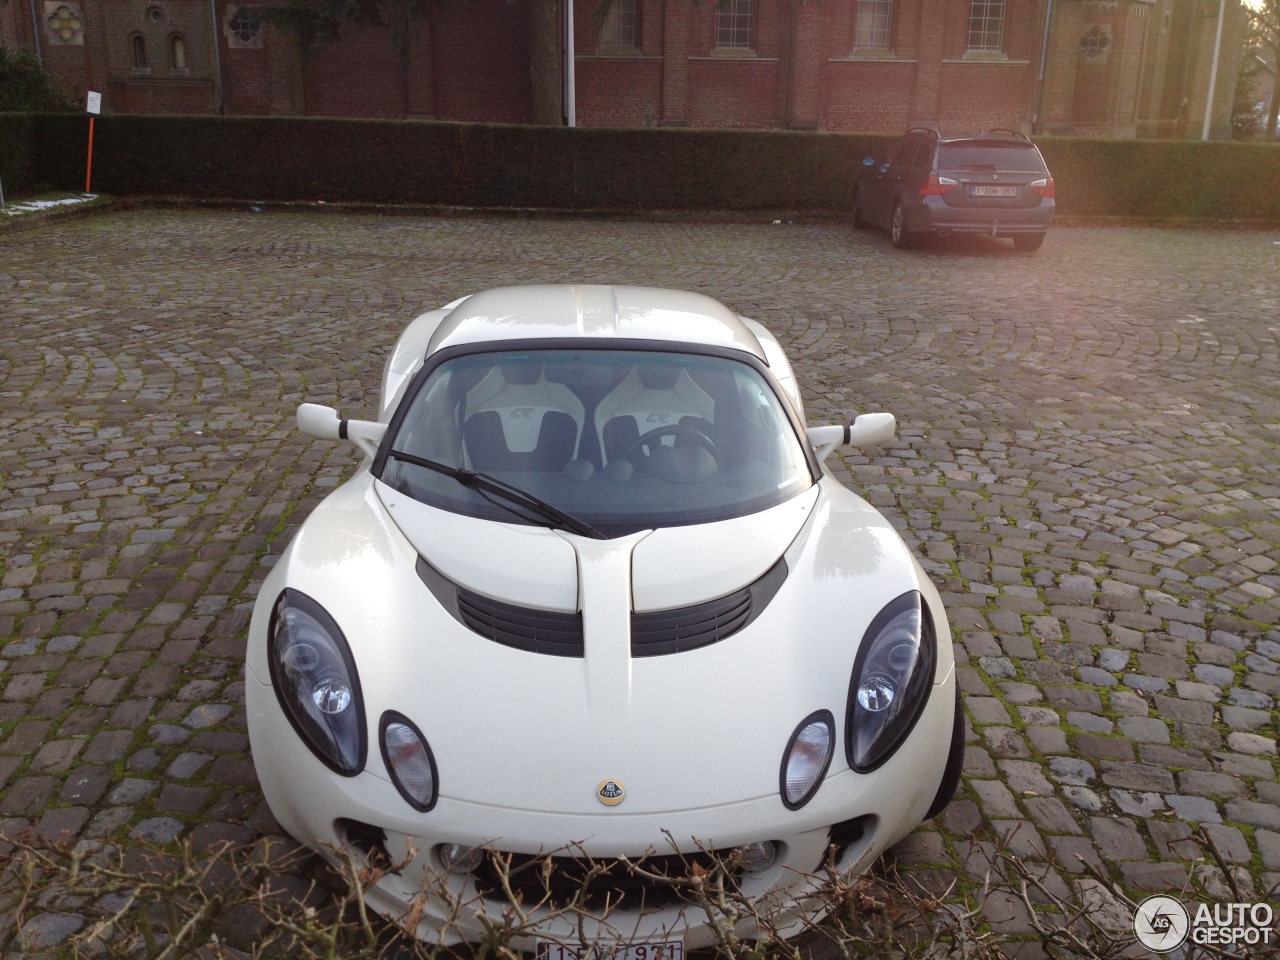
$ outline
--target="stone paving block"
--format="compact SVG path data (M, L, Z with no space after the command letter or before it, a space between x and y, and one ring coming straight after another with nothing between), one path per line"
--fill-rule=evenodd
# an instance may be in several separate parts
M1250 870L1279 870L1274 714L1280 689L1280 593L1279 438L1257 426L1276 421L1274 307L1259 291L1255 234L1054 228L1041 256L1014 260L1006 241L978 238L912 254L925 279L880 237L839 226L287 217L144 211L0 237L0 314L10 332L0 409L0 471L23 516L0 521L0 806L16 821L78 807L91 812L81 834L116 837L185 808L208 830L278 832L246 755L242 671L249 611L267 569L306 514L357 465L348 447L298 438L289 411L304 398L372 412L384 353L407 318L464 292L548 274L697 287L767 324L790 350L811 420L833 422L860 408L894 410L901 428L891 449L828 458L840 478L870 497L926 556L963 646L956 676L968 704L965 794L918 837L967 836L982 845L1023 817L1050 846L1103 854L1133 895L1186 874L1170 846L1192 825L1166 817L1218 814L1224 843L1239 857L1239 838L1255 838ZM95 287L66 271L92 256ZM1066 816L1082 833L1053 833L1041 823ZM1140 858L1125 819L1149 847ZM1070 302L1074 321L1048 323Z

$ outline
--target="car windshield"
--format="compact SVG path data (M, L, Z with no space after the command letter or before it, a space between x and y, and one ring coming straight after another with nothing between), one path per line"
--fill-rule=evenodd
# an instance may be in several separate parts
M450 358L432 370L410 398L381 469L381 481L412 498L452 512L501 521L557 525L461 477L412 462L398 454L488 476L526 492L612 537L636 530L728 519L766 509L799 493L814 483L803 448L776 392L750 363L711 355L616 349L587 349L479 353Z

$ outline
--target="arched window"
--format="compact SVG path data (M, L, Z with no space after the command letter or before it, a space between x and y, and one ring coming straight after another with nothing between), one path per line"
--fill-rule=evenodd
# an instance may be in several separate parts
M187 66L185 48L185 43L182 37L174 35L170 41L171 66L175 70L186 70Z
M609 11L600 32L600 46L626 46L635 47L639 45L637 6L637 0L612 0Z
M133 68L136 70L143 70L148 68L148 60L145 37L135 34L131 40Z
M718 3L716 7L716 49L740 49L749 50L754 48L755 0L727 0L727 2Z

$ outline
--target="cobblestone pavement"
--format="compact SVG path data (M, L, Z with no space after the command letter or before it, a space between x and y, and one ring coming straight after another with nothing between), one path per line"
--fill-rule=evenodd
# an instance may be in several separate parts
M889 448L843 459L847 480L896 521L940 584L953 621L970 730L962 795L897 851L902 862L971 873L999 835L1030 859L1053 858L1047 882L1069 896L1083 896L1081 857L1133 892L1182 889L1191 870L1226 897L1222 879L1186 838L1207 831L1254 898L1280 881L1280 788L1276 776L1276 697L1280 695L1280 242L1273 234L1058 228L1033 257L983 238L908 253L842 226L679 224L141 212L112 214L0 236L0 554L0 819L6 833L244 842L278 829L261 799L248 751L242 690L244 638L254 591L299 522L354 466L354 447L301 437L292 414L304 398L371 416L385 353L408 318L465 293L500 284L569 280L655 284L701 290L766 323L791 351L815 422L882 408L897 413L900 436ZM1010 900L986 905L996 930L1026 931L1026 909ZM75 912L40 921L51 943L81 923Z

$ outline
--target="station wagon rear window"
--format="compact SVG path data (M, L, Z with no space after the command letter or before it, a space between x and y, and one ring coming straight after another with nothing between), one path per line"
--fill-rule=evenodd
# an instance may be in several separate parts
M1046 167L1038 150L1033 144L1015 141L958 141L939 145L939 169L944 170L963 170L967 169L1030 172L1045 173Z

